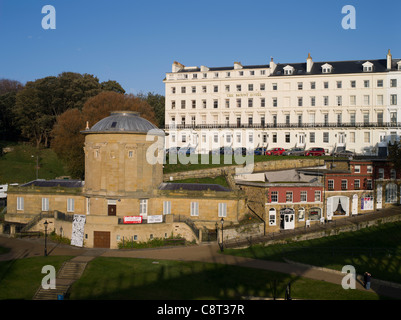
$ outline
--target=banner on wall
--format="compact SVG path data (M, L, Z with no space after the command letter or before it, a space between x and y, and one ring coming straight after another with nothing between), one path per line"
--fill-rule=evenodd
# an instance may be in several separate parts
M141 224L142 222L143 217L141 216L124 216L123 223L126 224Z
M83 246L84 234L84 228L86 220L86 216L82 215L74 214L73 219L72 226L71 245L81 247Z
M153 216L148 216L147 222L150 223L162 223L163 221L163 216L161 215L151 215Z

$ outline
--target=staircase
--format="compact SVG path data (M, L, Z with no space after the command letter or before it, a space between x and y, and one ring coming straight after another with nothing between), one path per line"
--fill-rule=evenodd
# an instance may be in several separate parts
M87 263L95 257L79 256L68 261L64 262L57 274L56 279L56 289L45 289L40 286L33 298L33 300L58 300L58 296L62 294L63 298L67 295L71 285L82 276L87 264Z

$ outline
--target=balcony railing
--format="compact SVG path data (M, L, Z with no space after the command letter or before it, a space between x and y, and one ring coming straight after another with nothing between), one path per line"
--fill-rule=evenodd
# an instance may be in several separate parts
M338 122L332 123L324 122L326 123L268 123L260 124L262 123L244 124L232 124L228 123L220 124L166 124L163 129L237 129L241 128L250 129L261 129L284 128L389 128L401 128L401 122L355 122L349 123L345 122L339 123Z

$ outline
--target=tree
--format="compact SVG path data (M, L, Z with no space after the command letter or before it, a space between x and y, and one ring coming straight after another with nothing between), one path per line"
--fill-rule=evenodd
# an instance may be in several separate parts
M75 109L82 110L85 102L90 98L95 96L104 90L110 90L114 88L119 90L123 90L117 82L113 81L108 81L105 83L99 83L99 79L93 75L68 72L63 72L56 77L52 76L47 77L28 82L22 90L17 95L14 113L23 137L35 142L38 148L42 143L46 147L49 145L50 133L56 121L57 117L70 109Z
M401 170L401 143L396 141L394 141L393 144L389 143L388 146L388 160L389 160L394 164L394 168L397 170Z
M102 119L110 115L111 111L138 111L142 117L156 124L155 116L153 110L147 102L131 94L125 95L111 91L105 91L100 93L96 96L88 99L81 111L77 108L68 110L58 117L52 132L52 142L51 146L58 156L65 164L67 170L72 177L83 179L85 167L83 150L85 136L80 132L86 128L86 122L88 122L90 127Z
M109 80L101 83L101 87L103 91L113 91L119 93L125 94L125 90L123 89L119 83L113 80Z
M23 89L23 85L19 82L14 80L5 79L1 79L0 82L0 140L16 140L20 137L20 133L17 129L14 117L13 110L15 106L17 92Z

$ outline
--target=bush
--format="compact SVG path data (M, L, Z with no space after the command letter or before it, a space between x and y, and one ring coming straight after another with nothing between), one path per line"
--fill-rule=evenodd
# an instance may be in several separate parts
M177 237L170 237L166 239L162 238L155 238L146 242L141 242L125 239L124 239L118 243L118 248L121 249L140 249L147 248L162 247L168 245L180 245L185 244L185 238ZM167 241L169 240L174 240L172 241ZM178 241L173 241L176 240Z

